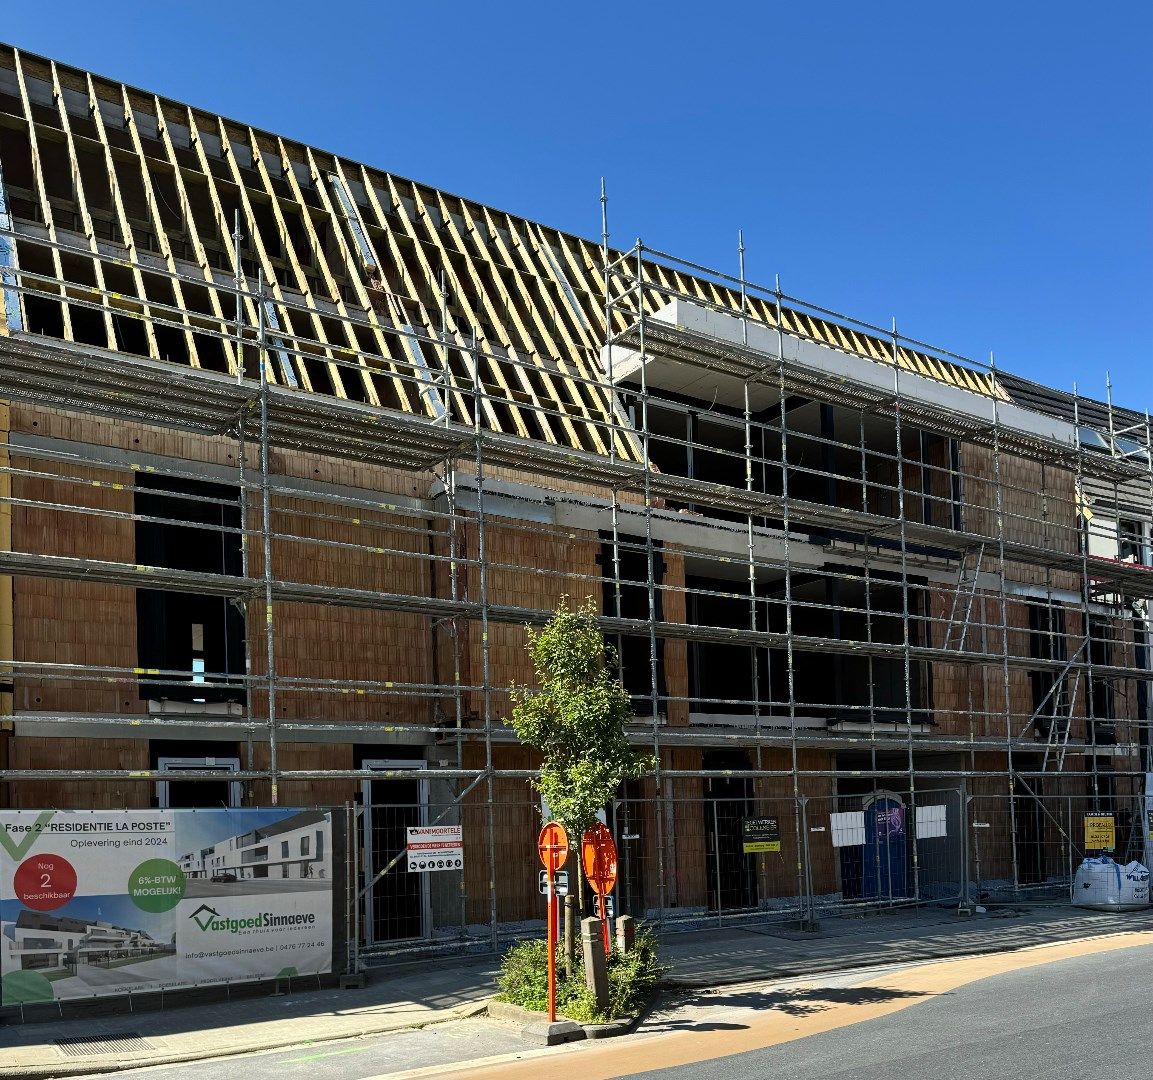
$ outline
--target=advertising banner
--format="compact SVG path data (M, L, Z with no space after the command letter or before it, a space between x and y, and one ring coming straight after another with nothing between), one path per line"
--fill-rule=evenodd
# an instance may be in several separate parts
M0 810L0 1005L61 1000L327 972L331 969L333 926L332 821L328 809L263 809L76 811Z

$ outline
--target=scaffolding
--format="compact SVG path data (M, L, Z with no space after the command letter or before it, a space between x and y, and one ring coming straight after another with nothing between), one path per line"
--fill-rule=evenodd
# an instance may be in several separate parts
M410 184L183 107L10 51L0 73L0 287L0 396L36 415L108 420L90 440L13 430L1 470L6 513L23 523L0 556L0 575L217 598L244 611L244 664L213 671L112 662L91 646L83 661L5 656L19 733L183 731L194 721L245 746L244 765L229 777L274 805L319 785L413 781L410 769L286 765L286 746L381 737L425 747L447 789L443 813L481 797L490 934L498 929L498 783L532 779L531 764L509 764L508 693L522 627L546 621L559 595L596 596L637 711L629 737L659 762L642 794L622 792L621 803L653 801L655 911L674 908L670 849L690 780L713 798L714 835L730 782L786 804L795 852L808 853L813 805L897 790L911 816L946 783L965 800L1004 799L1013 890L1029 883L1019 836L1055 822L1061 844L1075 849L1071 799L1131 813L1153 768L1148 599L1153 595L1153 439L1149 418L1071 393L1045 411L1046 389L889 329L872 326L746 279L742 237L735 277L644 247L610 248L605 192L599 247ZM425 660L369 678L302 672L285 628L302 608L319 625L342 609L423 638ZM43 527L83 520L72 532L175 527L240 548L240 571L183 568L55 545ZM2 767L11 806L48 781L124 787L214 780L217 772L71 764ZM127 686L187 696L189 681L229 709L144 712ZM166 484L217 522L142 511L132 497L141 484ZM187 457L112 445L127 428L190 435ZM48 687L57 703L114 687L131 709L37 708L26 688ZM366 479L354 485L301 476L301 463L355 465ZM342 558L372 570L369 584L327 580L317 567ZM813 859L797 857L795 898L814 908ZM380 719L332 718L334 701L355 700ZM907 900L927 896L916 845ZM235 495L195 493L206 480L222 481ZM51 169L69 168L67 209ZM105 187L97 198L93 162L104 162ZM1060 822L1045 799L1071 800ZM1021 823L1038 806L1049 823Z

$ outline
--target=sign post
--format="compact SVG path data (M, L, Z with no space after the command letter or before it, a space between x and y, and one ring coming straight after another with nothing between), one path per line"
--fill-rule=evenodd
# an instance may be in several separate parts
M567 832L559 823L549 822L542 829L538 838L538 853L546 873L547 919L548 1009L550 1023L556 1023L556 980L555 957L559 922L555 881L556 875L567 859L569 844Z
M598 915L602 923L603 940L606 957L611 953L607 897L615 886L617 878L617 850L611 833L603 823L598 822L584 833L582 840L582 858L585 875L597 895Z

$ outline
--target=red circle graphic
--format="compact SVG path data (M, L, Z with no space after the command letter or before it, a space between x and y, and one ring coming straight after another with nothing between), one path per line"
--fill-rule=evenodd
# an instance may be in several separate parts
M61 856L52 854L29 856L16 870L13 881L14 896L27 908L37 911L50 911L61 907L69 902L75 894L77 883L77 874L72 864Z

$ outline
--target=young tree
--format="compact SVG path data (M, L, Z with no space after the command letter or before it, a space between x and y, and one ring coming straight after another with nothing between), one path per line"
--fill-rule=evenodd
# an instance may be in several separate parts
M622 781L641 776L655 767L655 759L630 750L624 728L632 713L630 697L613 675L618 663L615 650L606 644L598 625L596 606L590 596L577 608L570 608L568 597L563 597L553 617L541 631L530 629L528 647L540 688L514 687L511 723L521 742L541 750L542 761L536 787L548 803L552 817L563 825L574 843L595 822L598 812L613 799Z

